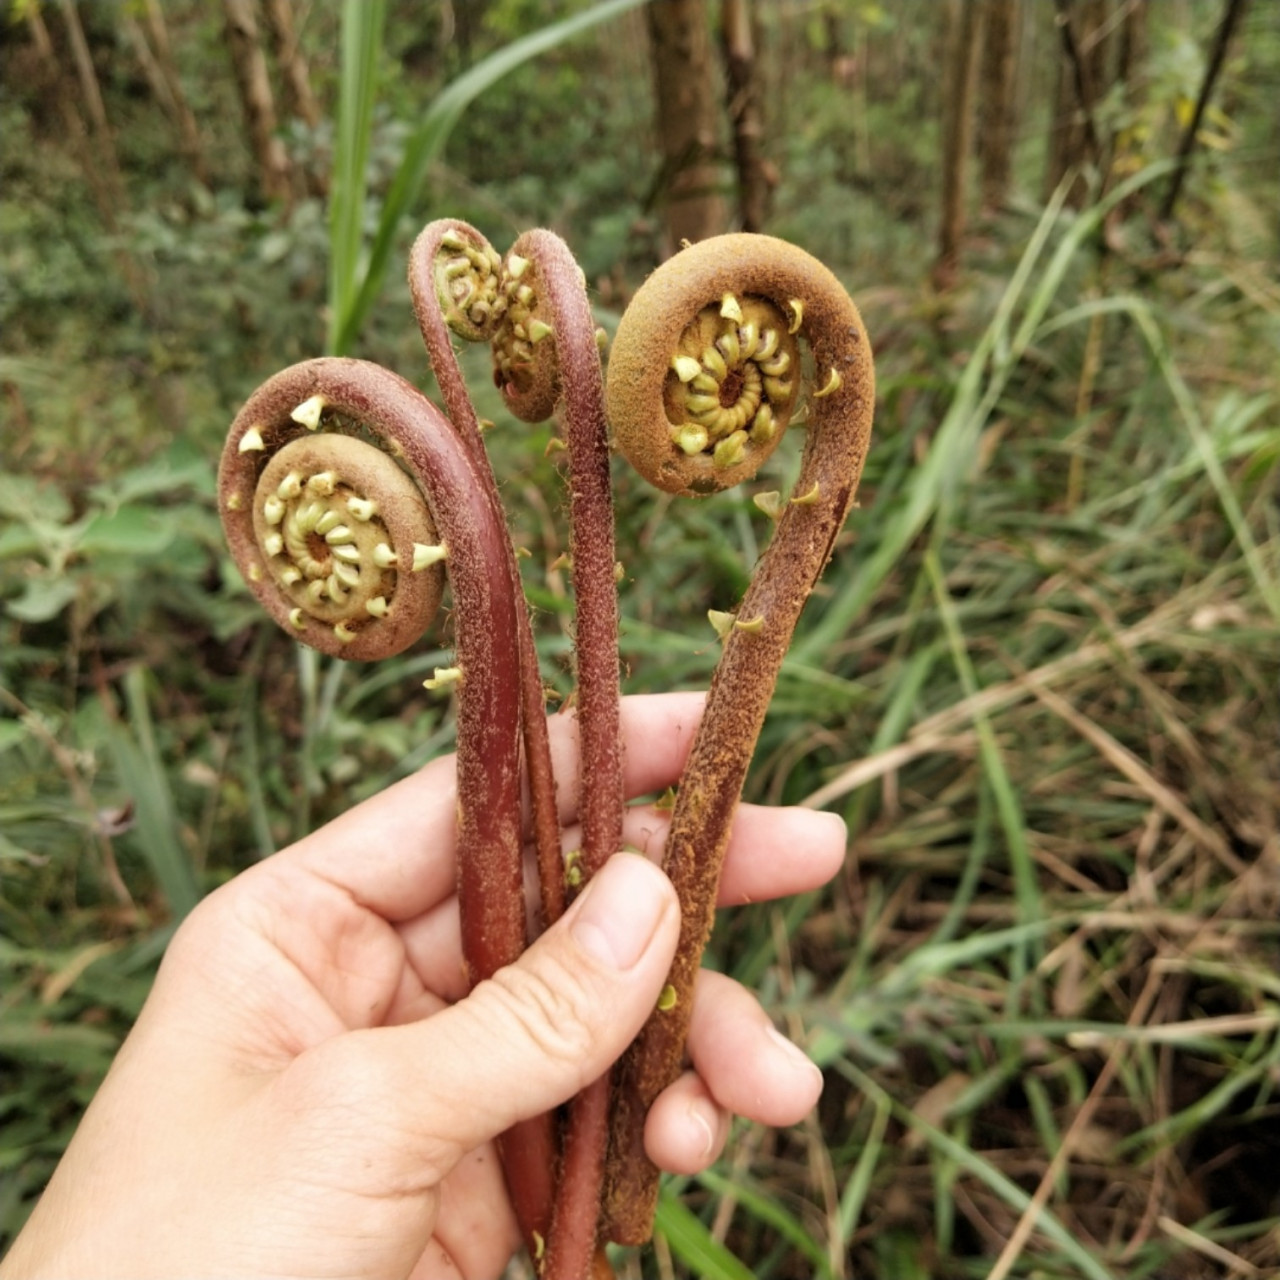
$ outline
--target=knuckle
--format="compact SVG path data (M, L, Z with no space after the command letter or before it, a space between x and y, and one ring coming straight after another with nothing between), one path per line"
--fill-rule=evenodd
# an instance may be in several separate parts
M494 996L506 1015L546 1058L566 1064L581 1064L588 1058L598 1038L589 992L579 977L560 964L537 968L517 964L501 971L493 977Z

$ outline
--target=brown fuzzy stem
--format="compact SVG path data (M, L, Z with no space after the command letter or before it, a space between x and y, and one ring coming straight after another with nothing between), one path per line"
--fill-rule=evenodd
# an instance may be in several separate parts
M582 762L579 803L583 869L590 876L621 846L623 799L619 696L618 619L614 530L609 451L603 401L603 384L595 326L579 267L564 242L551 231L533 230L520 237L511 251L532 261L553 332L543 341L554 342L561 390L562 420L568 446L572 573L575 593L575 639L578 717Z
M450 419L470 452L489 504L500 521L504 520L498 487L482 439L480 428L453 347L446 315L458 334L472 341L489 338L500 316L483 297L472 315L451 296L451 287L460 283L474 295L483 292L473 281L488 266L497 285L501 261L480 233L464 222L440 219L424 227L410 253L408 276L418 325ZM518 651L525 764L528 776L532 832L541 881L544 925L563 909L563 878L560 830L542 684L529 610L518 608ZM554 1178L558 1159L553 1116L546 1115L523 1122L504 1135L500 1143L509 1189L527 1246L533 1254L550 1233ZM523 603L523 588L510 537L505 540L508 568L515 597ZM448 262L466 261L468 250L475 264L470 275L445 276Z
M506 560L506 530L483 495L472 458L442 414L408 382L377 366L357 360L329 358L300 363L272 377L251 396L232 426L219 473L219 500L229 544L250 586L269 613L291 634L322 641L318 646L345 656L378 657L361 646L363 638L397 622L400 577L414 577L406 551L399 555L386 619L351 619L355 640L333 644L326 629L296 615L293 603L276 584L271 553L258 544L254 533L255 493L267 460L281 446L301 438L322 446L326 432L315 435L293 415L308 404L338 426L371 430L398 452L423 491L446 551L458 628L455 641L461 683L457 715L457 756L459 892L464 953L473 982L518 959L525 944L520 809L519 676L506 659L515 646L517 611ZM388 636L391 653L415 637Z
M577 714L580 740L579 813L582 830L580 868L585 881L622 845L623 796L618 673L618 619L610 464L603 404L603 386L595 328L580 269L564 242L549 230L534 230L519 237L507 261L522 264L498 346L509 344L510 360L499 359L500 380L508 403L517 416L540 418L558 401L568 446L572 569L576 608ZM543 1274L546 1280L583 1280L592 1272L603 1274L595 1247L608 1129L610 1082L608 1074L587 1087L571 1105Z
M490 501L501 514L501 498L483 443L479 424L454 352L446 319L446 300L440 297L439 260L450 256L444 240L464 243L480 254L492 253L484 236L464 222L448 219L429 223L418 236L409 258L409 281L419 328L451 421L471 451ZM521 610L519 643L526 767L528 771L533 834L542 883L545 914L548 894L563 896L559 824L545 712L545 701L528 609ZM491 311L483 324L462 325L460 333L471 341L489 338L502 313ZM508 538L509 564L516 590L522 594L517 562Z
M611 1239L631 1244L649 1238L656 1203L658 1172L644 1153L643 1128L650 1105L681 1069L697 970L713 924L718 881L734 813L780 668L804 603L825 566L853 500L869 441L874 399L874 375L870 348L857 310L836 278L801 249L768 237L742 234L714 238L684 249L649 278L623 316L609 365L608 412L624 452L646 454L636 465L665 475L684 464L664 399L673 400L673 357L686 330L709 305L726 311L725 297L769 299L811 346L816 376L809 393L810 419L798 483L736 615L710 688L707 706L680 783L663 864L681 899L681 935L670 979L675 1003L664 1000L624 1059L613 1112L612 1147L606 1179L605 1212ZM698 483L715 473L698 458ZM737 461L720 469L739 480ZM681 489L689 482L674 479L668 487Z

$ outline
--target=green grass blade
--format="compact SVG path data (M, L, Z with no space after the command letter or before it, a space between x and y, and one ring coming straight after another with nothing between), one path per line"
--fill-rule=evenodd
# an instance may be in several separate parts
M1163 161L1142 171L1115 189L1106 199L1076 217L1028 297L1026 308L1010 340L1011 325L1062 210L1065 188L1059 190L1038 222L992 320L974 348L925 459L911 477L903 502L884 519L884 530L846 589L828 607L822 618L791 648L795 658L815 663L845 632L874 596L909 545L942 508L949 504L963 479L970 474L980 430L1030 344L1073 259L1113 206L1168 171L1171 165Z
M830 1262L824 1249L779 1201L764 1194L754 1185L745 1181L732 1182L714 1170L707 1170L696 1179L709 1190L723 1196L732 1196L756 1219L772 1228L798 1250L815 1269L814 1276L829 1278L833 1274Z
M108 722L105 733L120 784L134 804L135 825L133 835L174 916L180 920L199 902L201 894L195 869L182 843L176 808L160 754L155 741L142 667L132 668L124 679L128 724Z
M1194 398L1170 352L1161 329L1147 304L1139 298L1121 295L1080 305L1044 324L1036 330L1031 340L1038 341L1058 330L1101 314L1120 314L1129 317L1139 329L1193 443L1196 458L1210 481L1260 595L1274 618L1280 622L1280 585L1267 567L1257 543L1253 537L1233 486L1225 473L1214 435L1206 428ZM1269 396L1256 397L1252 407L1254 415L1264 412L1270 405Z
M1041 918L1043 911L1034 856L1028 840L1025 820L1015 788L1010 778L989 719L982 711L976 711L974 717L984 769L994 797L1008 845L1016 895L1022 921L1027 924ZM967 699L975 697L979 691L979 684L956 616L936 550L932 548L925 554L925 567L932 584L939 611L951 646L954 663Z
M848 1062L841 1062L838 1067L872 1102L887 1101L899 1121L922 1136L934 1150L949 1158L965 1172L988 1187L1018 1214L1024 1213L1031 1203L1030 1195L975 1151L929 1123L894 1099L868 1076ZM1069 1260L1087 1280L1114 1280L1113 1274L1097 1260L1047 1208L1041 1208L1036 1216L1036 1228L1057 1246L1065 1258Z
M706 1280L752 1280L752 1272L726 1248L714 1238L700 1219L676 1199L665 1192L659 1198L654 1228L662 1234L673 1254L689 1267L694 1274Z
M418 194L430 165L440 156L451 132L469 105L479 96L520 65L596 26L640 5L645 0L608 0L513 42L476 64L444 89L431 104L408 143L404 158L385 199L364 275L357 294L341 309L333 308L331 349L336 352L345 351L354 339L380 292L389 264L397 230ZM358 8L362 0L348 0Z
M342 20L340 87L330 213L330 252L328 354L344 355L356 329L343 322L351 314L360 281L360 265L367 171L373 113L378 87L378 67L386 9L385 0L346 0Z
M1131 311L1149 347L1194 444L1260 595L1275 620L1280 623L1280 585L1269 571L1253 538L1233 487L1224 471L1211 437L1201 419L1193 397L1169 352L1162 333L1147 307L1134 298Z
M993 318L972 353L923 463L909 475L903 502L887 518L879 540L846 589L830 603L819 622L793 645L792 654L801 660L816 661L840 638L876 593L905 550L937 510L945 490L954 485L956 476L967 474L966 458L971 456L981 423L975 411L981 398L979 393L992 353L1007 346L1007 331L1015 308L1048 241L1063 203L1060 196L1044 210Z
M839 1210L841 1237L846 1247L857 1228L871 1185L872 1178L884 1144L888 1123L891 1117L891 1105L886 1095L872 1099L873 1112L869 1131L852 1173L841 1196Z

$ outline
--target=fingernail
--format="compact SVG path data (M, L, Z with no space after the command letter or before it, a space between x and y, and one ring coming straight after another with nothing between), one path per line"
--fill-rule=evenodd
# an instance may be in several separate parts
M820 811L821 815L834 830L838 831L841 842L847 844L848 834L848 829L846 821L841 815L828 811Z
M794 1071L801 1069L814 1078L820 1087L823 1079L821 1070L804 1052L801 1048L788 1039L774 1027L770 1026L767 1033L778 1050L786 1057L789 1069Z
M698 1133L702 1143L699 1159L705 1161L710 1158L713 1153L716 1141L714 1128L705 1113L705 1108L697 1103L691 1103L688 1109L689 1117Z
M576 904L571 929L575 941L585 952L605 965L624 971L633 967L645 952L665 911L668 900L663 873L642 857L634 854L619 853L612 856L592 880Z

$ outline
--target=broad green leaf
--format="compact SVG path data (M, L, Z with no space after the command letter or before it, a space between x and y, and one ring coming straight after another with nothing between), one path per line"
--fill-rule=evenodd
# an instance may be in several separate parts
M70 504L64 494L52 485L36 483L29 477L0 473L0 514L21 521L59 524L69 519L71 514Z
M7 612L22 621L30 623L40 623L48 621L60 614L78 595L78 586L75 581L64 577L50 576L28 580L21 596L5 605Z
M156 555L164 551L171 543L174 533L173 525L162 513L135 506L128 506L111 513L105 513L92 519L85 529L80 540L79 553L89 557L103 553L113 553L134 556Z

